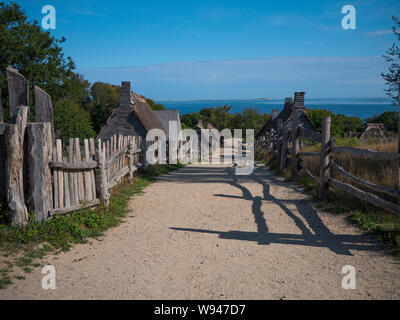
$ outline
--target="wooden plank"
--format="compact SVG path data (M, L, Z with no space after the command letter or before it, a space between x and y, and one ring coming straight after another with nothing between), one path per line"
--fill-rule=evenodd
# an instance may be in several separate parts
M103 144L103 148L102 145L101 139L99 139L98 144L98 148L96 152L96 158L99 164L97 169L96 170L96 187L97 193L98 193L102 204L106 206L110 205L109 204L109 200L110 194L108 193L107 186L107 181L106 170L105 166L106 144Z
M77 188L75 190L75 185L77 186L77 174L73 172L68 172L69 178L69 182L70 198L71 205L78 205L79 203L77 200L78 193L77 192ZM72 165L74 160L73 155L73 139L71 138L69 139L68 156L68 162L71 166Z
M299 156L312 157L319 157L321 156L321 152L299 152L299 154L298 152Z
M343 175L355 182L362 185L374 190L375 191L387 194L394 197L398 197L399 196L399 192L396 188L392 188L384 186L377 185L373 183L357 177L344 170L344 169L333 161L331 161L331 166L337 170Z
M28 176L29 184L28 195L36 221L40 222L49 218L53 209L52 182L51 171L49 166L49 162L52 158L53 148L52 131L50 123L46 122L47 123L31 123L27 125L28 143Z
M100 200L98 199L94 199L90 201L81 205L75 205L70 207L54 209L53 212L53 214L62 215L68 214L69 213L87 208L88 208L99 205L100 204Z
M128 147L126 147L119 151L110 157L106 162L106 168L110 167L111 166L115 163L118 163L124 154L128 151Z
M373 204L375 206L396 214L400 217L400 206L386 200L382 199L375 195L361 190L349 184L344 183L329 177L329 185L337 189L347 192L363 201Z
M85 201L85 197L84 180L82 171L77 173L78 177L78 187L79 199L79 203L80 203ZM79 140L79 138L75 138L74 141L74 153L75 163L79 164L82 162L80 145Z
M93 168L90 172L92 183L92 191L93 199L97 197L96 192L96 186L95 175L95 171ZM90 159L93 160L95 156L96 152L95 147L95 143L93 138L91 138L90 140L89 138L90 152ZM97 165L97 162L96 163Z
M64 180L63 171L61 170L57 170L58 174L58 187L59 197L58 195L59 201L59 205L60 207L64 207L65 206L64 199ZM63 158L62 151L62 141L59 139L56 140L57 160L58 162L62 162L62 156Z
M349 147L334 146L332 149L333 154L334 153L345 153L357 156L362 157L378 160L389 160L387 161L395 160L399 160L400 158L400 154L399 154L395 152L380 152L364 149L355 148Z
M129 169L128 167L124 167L124 168L117 172L113 178L108 182L107 187L108 190L112 189L113 187L119 183L120 179L129 173Z
M321 200L327 200L328 187L329 171L330 154L331 146L331 117L327 117L323 119L322 130L321 152L320 154L321 158L320 165L320 179L319 192L319 196Z
M28 114L29 112L29 84L27 79L23 76L16 70L11 67L7 67L6 71L8 84L10 116L12 120L17 114L17 108L21 106L28 106Z
M291 115L292 121L292 126L291 139L292 143L291 150L291 170L293 180L298 178L298 163L299 141L299 134L298 136L299 129L298 131L299 125L299 116L298 111L294 107Z
M70 207L71 205L69 187L69 177L68 172L64 171L63 170L64 187L65 207ZM63 160L66 164L67 160L67 157L63 157Z
M288 143L289 132L287 127L286 126L283 130L283 135L281 152L280 165L281 172L282 171L286 169L287 161Z
M87 171L84 172L85 193L85 201L88 202L91 200L92 200L92 187L91 183L92 183L90 175L91 174ZM89 149L89 144L88 139L84 139L84 161L89 162L90 158Z
M16 114L13 125L8 125L5 134L5 140L7 153L6 170L6 188L8 207L10 211L12 225L26 225L28 221L28 212L25 204L24 193L23 165L24 155L24 147L23 149L25 131L28 115L28 107L20 107L16 109Z
M96 168L98 163L94 160L89 160L91 161L86 161L78 163L68 163L56 161L51 161L50 164L51 167L64 170L77 171L88 171Z
M57 170L53 170L52 178L53 180L53 196L54 201L53 209L60 208L59 201L58 181L58 172ZM53 159L56 160L57 158L57 151L55 147L53 150Z
M36 111L35 109L36 117L36 122L47 122L51 123L51 127L53 136L54 137L53 113L53 109L51 97L43 90L39 87L35 85L34 87L35 97L35 105Z

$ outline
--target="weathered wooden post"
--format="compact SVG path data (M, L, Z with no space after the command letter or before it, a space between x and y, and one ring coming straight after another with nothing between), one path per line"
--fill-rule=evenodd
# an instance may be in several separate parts
M53 113L53 109L51 97L44 91L39 87L35 85L34 87L35 95L36 117L36 122L50 122L51 126L52 133L54 138Z
M281 156L282 144L282 137L283 127L283 123L282 119L278 119L277 122L277 137L276 139L277 143L276 148L278 161L280 161Z
M268 151L272 152L273 151L274 143L274 132L272 127L269 132L269 147L267 148L271 149Z
M29 170L28 174L29 184L29 190L28 195L34 211L35 221L43 221L50 217L51 215L53 201L52 196L52 189L50 163L52 156L53 137L52 136L52 127L50 122L44 122L40 123L31 123L27 125L28 143L28 162Z
M282 143L281 147L280 164L280 170L282 171L286 169L287 159L288 141L289 131L288 133L288 128L286 125L283 130Z
M299 116L297 108L293 108L291 116L292 120L291 141L292 142L291 149L291 166L292 178L297 180L298 176L298 164L299 142Z
M6 168L6 184L7 200L11 215L12 225L26 225L28 221L27 209L25 205L24 194L23 168L24 150L23 146L28 114L28 107L24 106L22 107L17 107L16 114L13 118L13 124L7 125L5 132L5 140L7 153Z
M145 137L142 141L142 155L143 159L142 159L143 161L142 166L143 170L147 170L148 165L146 157L147 150L148 146L148 142L147 142Z
M131 181L133 180L134 168L134 160L135 144L135 140L133 136L129 137L128 158L129 176L128 180Z
M328 185L330 160L331 138L331 117L327 117L323 119L322 134L321 150L320 173L320 178L319 195L321 200L327 200Z
M10 116L12 120L16 116L17 112L17 108L21 106L29 106L29 88L29 84L27 79L23 76L16 70L11 67L7 67L6 71L8 84L9 94L9 100ZM29 107L28 108L29 113Z
M109 201L110 195L108 192L107 185L106 164L105 151L105 145L102 145L101 139L99 139L98 142L98 148L96 152L96 159L98 163L98 165L96 169L96 190L100 198L101 202L104 206L108 206L109 205Z

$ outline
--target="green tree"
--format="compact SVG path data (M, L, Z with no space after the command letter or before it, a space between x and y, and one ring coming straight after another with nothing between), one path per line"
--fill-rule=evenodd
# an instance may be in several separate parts
M89 110L93 125L95 131L98 133L105 124L114 109L118 106L120 93L120 86L116 86L101 82L95 82L90 89L91 102Z
M336 137L340 137L344 131L344 124L340 117L339 117L332 112L328 110L324 109L306 109L306 112L310 119L313 125L318 132L322 132L322 127L323 119L326 117L330 116L331 118L331 134Z
M64 144L68 141L69 138L78 138L82 139L87 138L93 138L97 135L93 129L89 114L72 101L65 99L60 99L56 104L54 110L54 124L56 136L58 139L62 139Z
M60 99L64 101L69 101L78 106L83 108L87 108L89 101L89 90L90 84L80 75L73 72L75 66L73 60L69 57L65 57L62 49L61 44L65 42L66 38L56 39L47 31L42 30L37 21L28 21L27 17L25 13L18 4L11 2L7 5L3 0L0 4L0 88L2 92L2 96L3 106L8 110L8 89L5 75L5 71L8 66L11 66L17 70L30 81L31 103L31 111L30 118L34 120L35 107L33 101L33 85L38 85L43 89L51 96L54 105L61 105L65 102L58 103ZM54 108L54 118L61 118L65 115L56 114L61 108ZM9 116L9 112L5 111L6 121ZM67 131L64 124L62 132ZM74 128L72 131L76 132Z
M165 108L163 104L159 104L155 103L152 99L146 98L147 103L149 104L153 111L154 110L165 110Z
M392 47L387 50L385 55L383 55L386 61L391 63L389 67L388 73L383 73L381 74L386 83L387 87L385 90L387 95L391 97L394 104L396 105L398 102L398 93L400 89L400 48L399 44L393 43ZM396 16L392 16L393 22L394 20L394 25L392 29L397 41L400 42L400 20Z
M366 124L367 123L383 123L386 129L390 131L396 131L397 133L398 125L398 112L392 111L386 111L379 115L375 115L372 117L365 119Z

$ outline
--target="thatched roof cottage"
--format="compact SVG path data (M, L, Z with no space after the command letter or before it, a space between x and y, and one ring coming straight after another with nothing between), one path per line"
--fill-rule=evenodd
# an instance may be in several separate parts
M152 129L156 128L161 129L167 132L166 130L143 96L132 92L130 86L130 82L122 82L121 87L121 93L119 103L117 107L107 121L97 137L103 140L108 140L115 134L141 136L145 142L147 132Z
M277 109L274 109L272 116L260 130L257 134L256 138L266 137L269 133L271 129L277 131L278 120L282 120L282 124L288 124L290 121L290 117L293 110L295 107L299 112L299 126L312 130L316 131L310 119L305 112L305 108L304 101L305 92L295 92L295 98L293 103L292 98L285 98L285 103L283 108L279 115L277 113Z

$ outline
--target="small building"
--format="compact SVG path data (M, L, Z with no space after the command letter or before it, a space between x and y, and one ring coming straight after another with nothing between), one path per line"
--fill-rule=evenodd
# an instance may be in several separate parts
M100 132L98 138L105 140L109 140L112 136L117 134L131 136L142 136L142 141L146 141L146 135L149 130L157 128L167 131L162 124L144 97L131 91L130 82L122 82L121 87L121 91L119 103L117 107L113 112Z
M293 102L292 98L285 98L285 102L284 106L282 110L278 115L278 109L273 109L273 113L272 116L259 131L256 136L258 138L263 142L269 134L272 129L275 133L278 128L278 120L282 120L283 125L290 125L291 114L295 108L299 111L299 124L301 127L316 131L310 119L305 112L304 98L305 94L304 92L295 92L295 97Z
M177 134L178 132L178 135L182 128L180 119L179 110L175 109L172 109L168 110L155 110L154 113L165 129L166 130L167 140L169 140L169 125L170 121L175 121L177 124Z
M382 142L389 141L395 139L394 135L390 133L390 132L386 130L383 123L367 123L364 132L361 134L360 139L361 142L366 142L375 141Z

